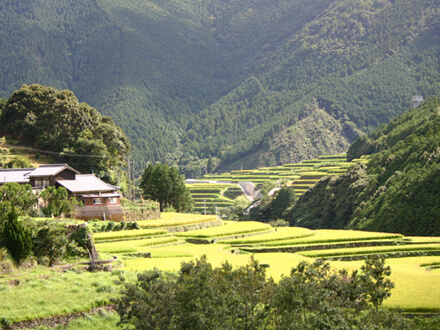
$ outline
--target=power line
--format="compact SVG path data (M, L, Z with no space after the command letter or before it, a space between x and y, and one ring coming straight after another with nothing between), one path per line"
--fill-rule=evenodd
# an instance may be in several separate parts
M106 158L113 157L115 156L107 155L100 155L102 156L96 155L86 155L70 153L57 152L44 150L27 147L19 147L15 146L12 148L17 149L24 149L32 151L37 151L35 152L43 153L51 155L57 155L63 157L63 156L72 157L95 158Z

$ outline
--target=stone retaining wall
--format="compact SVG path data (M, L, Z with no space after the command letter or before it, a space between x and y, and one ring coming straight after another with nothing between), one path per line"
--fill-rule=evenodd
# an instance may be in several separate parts
M145 208L145 209L140 208L140 209L131 210L129 209L123 210L126 221L136 221L149 220L153 220L160 219L161 217L160 210L158 209L149 209Z

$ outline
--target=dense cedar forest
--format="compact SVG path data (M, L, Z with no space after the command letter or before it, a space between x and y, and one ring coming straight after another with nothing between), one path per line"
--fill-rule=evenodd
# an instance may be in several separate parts
M215 159L217 170L270 165L344 151L362 132L367 132L409 109L413 95L432 96L440 94L440 2L433 0L280 0L274 1L252 0L173 0L167 1L145 0L79 0L74 2L33 0L5 0L0 3L0 72L0 96L6 99L24 84L40 84L73 91L81 102L86 102L105 115L110 115L130 139L137 175L146 167L149 161L162 161L181 165L181 170L189 177L196 177L206 171L208 159Z
M359 139L349 148L348 155L349 159L364 155L372 155L368 165L358 165L340 177L324 177L311 189L305 193L287 213L286 219L293 225L312 228L346 228L375 231L398 232L407 235L440 235L440 207L438 202L440 194L440 97L426 100L422 105L407 112Z

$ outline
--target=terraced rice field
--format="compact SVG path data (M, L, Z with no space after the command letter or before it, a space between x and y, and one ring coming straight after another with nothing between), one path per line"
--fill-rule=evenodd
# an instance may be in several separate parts
M178 233L176 236L181 237L186 237L209 238L224 237L236 235L249 234L259 232L263 232L272 230L272 227L268 224L257 222L252 221L246 222L224 221L223 226L198 230L193 232Z
M193 184L187 184L193 199L195 203L195 212L203 214L215 214L215 208L225 207L233 204L233 199L226 197L228 190L235 190L239 189L241 192L241 188L237 184L208 183L195 183Z
M136 238L143 238L156 236L161 235L168 234L168 231L164 230L148 229L143 229L141 230L122 231L108 232L98 233L94 234L94 238L95 242L104 241L124 240Z
M339 175L345 173L348 168L358 163L364 163L368 162L368 157L353 160L352 162L347 162L345 154L339 155L320 156L316 159L308 160L298 164L284 164L283 166L262 168L255 170L235 170L228 173L204 175L203 180L209 180L211 183L196 183L187 185L191 192L192 196L195 201L195 211L204 214L215 214L215 207L220 208L233 204L234 196L227 198L225 193L229 188L238 189L238 182L251 182L256 185L261 184L267 181L287 181L289 185L293 187L297 195L300 196L324 176L335 175Z
M191 225L213 221L217 221L217 216L208 216L192 214L183 214L175 213L169 212L171 213L162 213L161 219L157 220L151 220L137 221L138 225L142 228L163 228L183 226Z
M324 258L335 268L352 270L359 269L368 254L382 254L387 256L387 265L391 266L392 272L391 279L396 283L391 298L385 301L384 306L388 308L401 308L409 312L440 312L440 272L436 267L440 267L440 237L407 237L397 234L366 232L343 230L311 230L303 228L272 228L266 224L251 222L234 222L224 221L221 226L203 229L183 231L179 233L170 233L166 236L142 236L132 240L128 230L126 239L96 244L98 250L106 257L106 253L118 256L123 263L126 271L141 271L155 267L168 271L177 271L182 261L188 261L205 255L213 266L219 266L226 260L234 266L244 265L248 262L251 252L259 262L268 265L267 274L277 280L283 275L288 275L292 267L296 266L300 260L312 261L318 258ZM174 227L192 223L191 216L200 225L211 223L213 216L168 214L164 213L163 220L145 221L149 222L164 222L160 228L167 229L166 222ZM205 244L195 244L186 242L191 238L205 238ZM215 239L229 237L226 241ZM417 256L410 256L411 252Z

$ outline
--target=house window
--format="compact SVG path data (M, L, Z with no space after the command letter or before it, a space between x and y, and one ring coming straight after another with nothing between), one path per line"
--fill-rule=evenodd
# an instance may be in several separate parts
M93 198L93 203L94 205L99 204L103 204L102 198Z
M37 187L41 187L42 185L42 180L40 179L35 179L34 182L34 186Z
M116 204L117 202L117 197L113 197L109 198L109 204Z
M49 179L42 179L42 186L46 188L49 187L50 183Z

